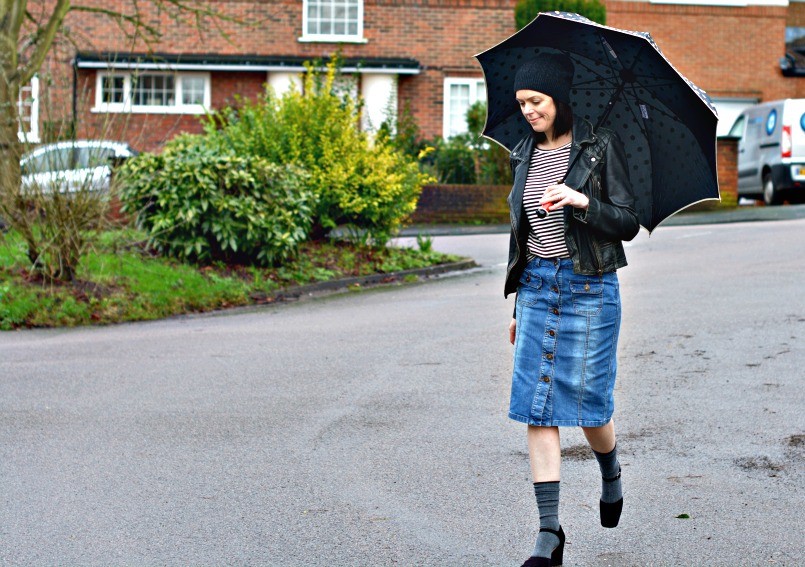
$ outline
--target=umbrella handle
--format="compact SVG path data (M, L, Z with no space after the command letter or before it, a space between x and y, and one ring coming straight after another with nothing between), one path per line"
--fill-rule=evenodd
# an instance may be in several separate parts
M541 219L545 218L551 209L551 203L547 203L543 206L538 208L536 212L537 217ZM557 184L562 184L567 176L566 174L565 177L557 182ZM573 163L575 164L576 159Z

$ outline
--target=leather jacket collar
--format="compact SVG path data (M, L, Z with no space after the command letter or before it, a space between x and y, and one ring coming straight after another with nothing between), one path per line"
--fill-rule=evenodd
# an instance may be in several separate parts
M574 264L574 271L579 274L598 275L625 266L626 261L621 240L631 240L639 229L623 146L610 130L600 127L595 133L589 121L575 116L572 131L573 137L569 161L570 167L564 183L590 197L590 206L586 212L565 207L564 218L566 243ZM505 294L516 291L520 275L527 262L527 239L530 227L523 208L523 195L531 157L536 141L532 131L513 149L510 156L514 182L508 199L512 225L506 283L504 289Z

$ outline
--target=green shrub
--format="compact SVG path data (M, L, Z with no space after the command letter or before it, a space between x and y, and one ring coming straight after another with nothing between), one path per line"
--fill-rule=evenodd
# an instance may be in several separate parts
M507 185L512 183L512 179L509 156L509 151L496 143L481 137L486 118L486 102L480 101L470 106L467 113L467 121L471 144L475 152L477 182L481 184L500 185Z
M439 139L434 142L435 151L429 157L439 182L447 184L475 184L477 180L476 172L475 151L471 145L469 135L457 135L445 140Z
M216 261L270 265L292 256L298 245L307 238L314 199L307 187L307 175L294 167L273 164L262 158L236 155L219 147L211 147L202 136L183 135L170 142L160 155L143 154L127 162L119 173L123 211L136 215L138 225L148 233L151 243L162 252L181 259L205 263Z
M237 155L258 156L278 164L296 164L308 172L307 188L317 196L313 206L313 235L317 238L323 237L331 229L340 225L352 229L365 240L380 244L385 243L408 215L413 212L423 184L428 181L428 177L420 172L416 162L395 149L386 136L379 136L372 142L358 126L359 104L348 96L340 94L336 79L337 63L331 63L324 75L309 67L305 79L303 92L293 89L278 97L270 89L259 101L241 100L238 105L215 113L206 124L206 131L212 143L220 148L231 148Z
M401 111L384 121L379 128L378 135L383 136L398 151L419 162L429 151L429 145L422 137L419 126L414 117L410 107L410 103L406 101Z
M541 12L558 11L576 13L600 24L606 24L606 9L603 0L518 0L515 6L515 23L518 30L523 28L529 23Z

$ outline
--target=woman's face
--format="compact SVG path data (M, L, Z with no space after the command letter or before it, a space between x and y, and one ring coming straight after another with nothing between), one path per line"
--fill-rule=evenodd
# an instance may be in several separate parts
M516 92L516 98L523 114L535 132L545 133L548 138L552 137L553 128L557 113L557 109L551 96L532 90L523 89Z

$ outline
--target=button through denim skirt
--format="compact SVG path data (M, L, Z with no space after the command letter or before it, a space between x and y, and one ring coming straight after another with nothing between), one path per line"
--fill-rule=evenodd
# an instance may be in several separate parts
M616 355L621 315L619 287L616 272L595 276L578 275L573 270L572 260L535 258L529 262L521 277L516 300L516 333L512 385L509 418L535 426L573 426L596 427L606 425L611 419L614 408L614 388L617 366Z

